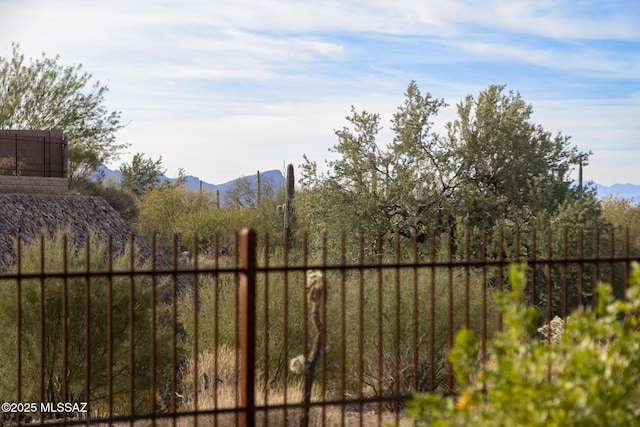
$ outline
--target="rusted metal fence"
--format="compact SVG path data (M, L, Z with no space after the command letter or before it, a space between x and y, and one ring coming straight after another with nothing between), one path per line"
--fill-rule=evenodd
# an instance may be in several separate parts
M445 354L460 327L471 328L481 337L483 353L488 339L503 326L493 295L507 289L508 265L516 261L529 264L528 302L540 310L540 325L579 306L595 304L594 285L599 281L613 282L617 295L624 295L632 261L636 258L628 233L573 230L521 234L517 231L434 233L426 244L396 237L371 241L347 236L302 237L295 248L244 229L230 249L216 238L182 253L174 240L170 269L159 269L154 240L150 258L141 257L133 240L125 252L113 252L110 239L92 238L81 244L59 235L33 242L16 241L16 256L5 263L0 278L0 388L4 424L27 422L51 425L156 425L160 426L213 425L375 425L387 421L402 422L404 404L414 391L455 392L456 386Z
M0 175L40 177L56 177L63 178L67 177L67 140L61 130L0 130Z

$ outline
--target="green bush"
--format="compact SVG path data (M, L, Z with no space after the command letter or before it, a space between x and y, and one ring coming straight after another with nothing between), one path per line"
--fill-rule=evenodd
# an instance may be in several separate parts
M112 294L112 305L108 307L109 291L109 280L106 274L102 276L73 275L65 280L61 277L29 278L0 280L0 327L4 332L0 337L0 401L16 400L17 346L19 338L21 345L21 402L39 401L41 392L47 402L88 401L90 409L100 414L107 413L108 312L112 317L112 340L113 362L111 369L113 388L113 411L124 414L129 412L129 378L133 371L135 392L135 412L149 412L151 399L151 322L156 321L156 381L163 389L157 398L160 403L170 378L171 354L171 331L167 321L169 317L166 305L162 304L164 284L156 283L156 319L152 315L152 282L149 276L118 275L111 278ZM90 239L88 262L86 248L74 246L70 240L66 250L66 267L63 260L64 246L63 233L44 239L44 249L38 241L21 248L20 273L61 273L65 268L70 273L98 272L107 270L106 244L95 238ZM113 254L112 265L114 271L130 271L130 253ZM85 374L89 362L90 396L85 395ZM65 291L67 344L65 350L63 336L65 323L63 313ZM44 310L44 348L41 347L41 309ZM16 263L3 266L11 274L19 271ZM20 289L20 316L16 311L18 285ZM151 268L136 256L136 267ZM63 353L67 350L67 371L63 372ZM129 354L134 347L134 366L129 366ZM90 307L89 314L84 309L87 289ZM40 386L40 371L44 374L44 390ZM65 380L68 392L66 400L62 393ZM134 318L130 317L130 304L134 304ZM17 320L21 324L21 334L17 336ZM89 344L89 361L85 357L85 348ZM131 324L133 328L133 344L130 338ZM134 300L129 300L132 291ZM87 316L89 333L86 328Z
M558 345L532 338L535 327L535 310L524 305L525 267L519 264L512 267L510 278L512 290L499 301L504 318L504 328L488 345L490 360L485 364L479 363L478 346L474 334L467 330L458 333L454 347L449 354L460 388L456 398L433 394L416 395L410 403L408 414L423 426L623 426L636 425L640 417L640 292L640 267L634 264L626 299L614 299L610 285L599 285L597 289L597 310L578 310L565 320L565 333Z
M135 222L139 214L139 209L137 205L136 196L130 191L125 189L110 181L104 182L101 180L96 182L88 179L80 177L72 181L70 190L76 193L84 195L102 197L113 209L117 211L119 215L129 223Z

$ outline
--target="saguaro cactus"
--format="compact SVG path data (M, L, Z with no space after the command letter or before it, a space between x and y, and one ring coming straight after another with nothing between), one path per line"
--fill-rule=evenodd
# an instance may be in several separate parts
M283 212L284 210L284 223L283 230L284 236L290 247L293 245L293 233L295 225L295 215L293 205L294 194L295 190L294 170L292 164L289 164L287 168L286 177L286 197Z

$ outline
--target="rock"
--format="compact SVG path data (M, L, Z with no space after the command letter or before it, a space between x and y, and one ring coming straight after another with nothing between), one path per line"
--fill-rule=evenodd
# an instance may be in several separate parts
M112 235L112 249L114 254L123 253L132 236L142 259L145 260L151 258L151 247L102 197L71 195L47 195L3 194L0 198L0 259L15 259L15 240L19 235L23 243L32 242L43 234L51 235L60 230L69 230L71 234L69 238L75 245L84 245L88 234L92 232L98 237L106 240L107 236ZM171 264L157 255L155 267L159 270L171 269Z

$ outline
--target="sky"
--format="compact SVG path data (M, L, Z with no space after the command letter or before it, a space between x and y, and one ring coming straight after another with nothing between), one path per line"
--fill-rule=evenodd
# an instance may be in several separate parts
M269 169L285 170L286 164L301 165L304 155L321 166L335 155L329 151L338 141L334 131L345 126L351 107L382 115L381 147L390 142L390 121L411 81L416 81L421 91L443 99L451 106L438 114L435 127L445 135L445 122L456 119L455 105L469 95L476 96L492 84L504 84L533 106L533 121L553 134L563 132L582 151L593 152L583 176L602 185L640 182L640 0L319 0L311 2L288 0L176 0L139 1L123 0L0 0L0 55L8 57L15 42L26 57L59 56L59 65L78 65L107 87L106 107L121 112L121 122L127 125L117 133L118 142L132 144L120 159L107 165L115 169L139 152L154 160L161 157L168 176L177 176L178 168L214 185Z

